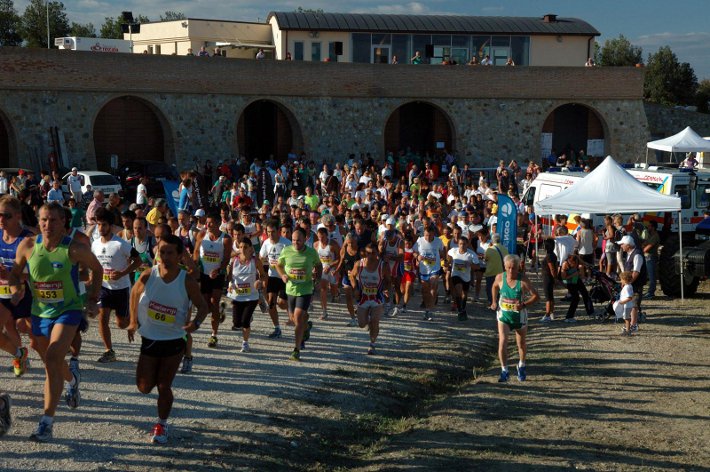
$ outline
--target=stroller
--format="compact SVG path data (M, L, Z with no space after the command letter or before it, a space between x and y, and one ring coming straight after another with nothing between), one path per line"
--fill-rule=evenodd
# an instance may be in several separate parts
M621 286L618 282L604 273L593 267L589 266L591 273L593 282L589 290L590 297L593 304L602 306L595 310L596 318L601 322L607 321L610 317L616 319L613 304L619 297Z

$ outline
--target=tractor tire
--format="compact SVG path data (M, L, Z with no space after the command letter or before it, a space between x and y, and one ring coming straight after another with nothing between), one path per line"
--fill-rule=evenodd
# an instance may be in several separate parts
M668 297L677 298L681 297L681 289L680 266L675 261L673 256L679 251L679 243L678 236L675 235L668 238L661 249L660 256L658 262L657 273L663 293ZM684 297L692 297L697 291L700 280L698 277L692 276L685 274L684 280L685 284L684 289Z

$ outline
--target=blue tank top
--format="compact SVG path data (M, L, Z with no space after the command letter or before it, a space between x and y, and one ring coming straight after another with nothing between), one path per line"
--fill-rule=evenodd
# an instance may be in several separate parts
M22 229L20 235L11 243L4 242L4 230L0 230L0 261L5 266L8 271L11 270L14 265L17 248L20 243L25 237L32 236L32 233L26 229Z

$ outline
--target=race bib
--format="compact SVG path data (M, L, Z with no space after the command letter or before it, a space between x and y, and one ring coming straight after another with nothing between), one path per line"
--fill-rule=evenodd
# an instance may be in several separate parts
M220 261L220 256L218 253L212 252L204 252L203 256L202 257L203 262L210 263L219 263Z
M454 271L459 272L465 273L466 272L468 268L466 264L456 263L454 265Z
M109 268L104 268L103 271L103 281L110 282L111 280L111 275L113 274L114 270Z
M48 282L34 282L34 288L35 296L40 303L58 303L64 301L63 286L63 282L59 281L50 281Z
M304 269L300 269L292 268L289 272L289 279L296 282L305 282L306 280L306 274Z
M433 266L435 263L436 259L433 257L429 255L423 255L423 263L428 266Z
M323 265L327 265L329 266L331 262L331 260L330 256L322 256L324 257L320 257L320 260Z
M173 324L176 318L177 308L166 306L161 304L154 301L151 301L148 306L147 313L149 318L161 323L169 324Z
M250 284L246 283L241 283L243 284L237 284L236 293L237 296L247 296L251 294L251 290L252 288Z
M517 309L518 303L519 302L517 299L513 299L501 298L500 303L501 310L504 311L515 313L519 313L519 310Z
M407 271L411 272L413 270L413 266L411 262L411 261L409 262L404 262L404 270Z
M377 295L378 292L378 288L376 287L367 286L363 286L363 291L366 296L373 296Z
M0 280L0 298L9 298L11 297L11 293L9 283L9 281L5 280Z

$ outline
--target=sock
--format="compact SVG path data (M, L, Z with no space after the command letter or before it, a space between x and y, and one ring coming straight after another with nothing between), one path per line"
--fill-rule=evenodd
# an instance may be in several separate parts
M167 426L167 419L163 419L159 418L157 422L159 424L163 426Z
M69 386L72 387L76 385L77 384L77 380L75 376L72 373L72 378L70 382L68 382Z
M75 361L77 362L79 361L78 357L74 356L73 355L70 359L71 361Z
M520 361L519 360L518 367L525 367L526 364L524 363L526 362Z
M20 358L22 355L22 351L21 347L18 347L16 351L15 356L16 358Z
M53 423L53 417L49 416L43 415L40 420L40 422L50 425L54 424Z
M504 373L508 373L508 369L507 366L505 366L501 368L502 372Z

